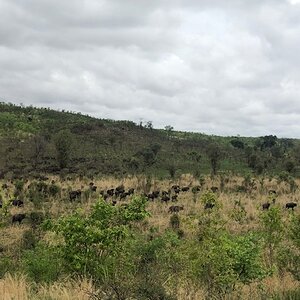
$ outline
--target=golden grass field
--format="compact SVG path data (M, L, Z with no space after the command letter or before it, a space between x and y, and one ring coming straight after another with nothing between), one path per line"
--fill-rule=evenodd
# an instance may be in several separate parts
M290 212L283 208L285 203L293 201L299 203L294 212L299 214L300 189L291 194L288 185L283 182L279 183L276 179L255 180L255 187L246 193L233 193L234 187L243 183L244 178L231 176L227 178L221 191L218 192L218 198L221 204L220 212L222 217L226 222L226 228L233 233L239 233L258 229L262 203L270 201L269 190L277 190L276 203L283 210L283 220L288 220ZM80 279L76 280L68 278L50 285L39 285L31 283L23 274L12 275L7 273L4 278L0 279L0 300L45 299L79 300L92 299L90 296L94 289L90 279ZM48 201L39 209L44 212L48 212L55 217L61 216L71 212L78 207L88 211L99 196L98 192L78 204L70 203L67 198L67 189L87 189L90 180L61 181L58 177L50 177L49 182L53 180L62 187L63 193L62 197ZM262 294L281 293L299 288L299 282L293 280L288 273L281 277L277 276L269 277L261 282L257 282L240 288L238 292L225 299L262 299ZM195 202L193 199L193 195L191 191L179 194L177 205L184 205L184 210L179 213L181 220L181 226L186 236L196 234L199 217L204 210L203 205L199 200L202 192L197 193ZM149 203L148 208L151 216L144 225L145 229L155 225L160 233L169 227L170 214L167 209L175 203L164 204L157 200ZM30 227L26 221L20 225L9 225L0 229L0 244L8 252L18 248L23 233ZM132 176L120 180L113 178L106 178L93 181L99 190L113 188L121 184L127 188L134 187L139 194L146 190L147 180L144 176ZM161 181L151 178L151 190L166 190L174 184L182 186L194 186L200 183L190 175L184 175L175 181L167 180ZM204 291L192 289L187 283L182 283L182 287L178 288L178 300L199 300L204 299ZM236 201L240 201L245 210L246 214L242 220L236 221L232 216ZM202 190L206 190L213 186L217 186L220 190L221 181L220 177L206 177ZM25 199L25 208L10 208L10 214L34 211L34 205ZM43 238L50 242L54 242L52 235L48 234ZM300 186L300 181L296 180L297 185Z

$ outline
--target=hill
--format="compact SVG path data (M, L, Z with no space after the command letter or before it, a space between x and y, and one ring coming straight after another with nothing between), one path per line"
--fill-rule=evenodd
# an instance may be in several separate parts
M1 176L23 176L27 174L34 176L41 173L49 174L72 174L92 176L97 175L108 175L121 176L140 173L153 175L160 178L171 177L185 173L190 173L198 177L205 174L230 172L236 174L244 174L252 172L259 174L265 173L270 175L285 171L294 175L299 175L298 168L300 163L299 148L299 140L293 139L280 139L275 136L266 136L257 138L245 137L222 137L198 133L174 131L172 127L166 126L165 130L153 128L151 122L144 125L128 121L117 121L105 119L99 119L77 113L62 111L57 111L47 108L25 107L1 102L0 107L0 133L1 147L0 164Z

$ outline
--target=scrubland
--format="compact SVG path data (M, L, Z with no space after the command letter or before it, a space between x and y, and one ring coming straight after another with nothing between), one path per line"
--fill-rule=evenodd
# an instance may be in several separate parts
M1 199L0 258L0 299L183 299L300 299L300 215L299 211L300 181L296 179L292 184L288 179L273 177L240 177L227 175L197 178L188 174L172 180L160 180L147 176L129 176L125 178L62 178L50 176L41 180L28 180L2 181ZM161 201L161 197L149 201L146 196L153 191L171 191L170 195L174 194L173 185L191 188L186 192L180 192L176 201ZM120 201L117 196L109 197L104 201L101 192L121 185L127 190L134 187L135 193ZM20 223L11 224L11 216L26 212L26 218ZM68 192L81 189L81 196L74 201L70 201ZM22 199L24 206L15 207L10 203L12 199ZM169 206L183 206L183 210L175 213L169 213ZM290 201L298 204L294 210L284 208ZM262 210L262 204L267 202L271 204L268 210ZM204 209L207 203L214 204L212 209ZM97 191L90 189L91 180ZM214 194L211 187L218 187Z

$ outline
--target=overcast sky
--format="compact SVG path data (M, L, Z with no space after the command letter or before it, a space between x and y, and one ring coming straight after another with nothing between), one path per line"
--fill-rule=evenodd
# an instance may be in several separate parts
M155 128L162 128L166 125L171 125L176 129L220 135L239 135L254 136L274 134L280 137L300 137L300 0L84 0L0 0L0 99L9 102L71 110L102 118L152 121Z

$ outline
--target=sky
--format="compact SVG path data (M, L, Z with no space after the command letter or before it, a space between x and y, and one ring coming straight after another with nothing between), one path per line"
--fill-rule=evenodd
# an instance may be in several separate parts
M300 0L59 0L0 0L0 100L20 104L69 110L97 117L138 122L152 121L154 128L163 128L167 125L173 126L175 130L191 131L219 135L258 136L272 134L282 137L300 137Z

